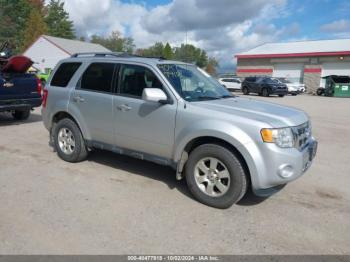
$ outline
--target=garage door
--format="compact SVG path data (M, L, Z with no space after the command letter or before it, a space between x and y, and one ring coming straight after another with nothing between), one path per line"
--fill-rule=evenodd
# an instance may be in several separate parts
M273 76L276 77L281 77L286 78L293 82L303 82L303 68L304 68L303 64L275 64L274 67Z
M350 62L339 62L337 63L323 63L322 68L322 78L323 76L334 75L346 75L350 76Z

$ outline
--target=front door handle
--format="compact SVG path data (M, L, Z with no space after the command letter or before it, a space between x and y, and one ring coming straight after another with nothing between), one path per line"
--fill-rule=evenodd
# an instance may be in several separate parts
M129 111L133 108L131 107L130 106L126 104L121 104L123 105L117 106L117 109L123 112Z
M85 102L85 99L79 96L75 96L73 99L73 101L78 102Z

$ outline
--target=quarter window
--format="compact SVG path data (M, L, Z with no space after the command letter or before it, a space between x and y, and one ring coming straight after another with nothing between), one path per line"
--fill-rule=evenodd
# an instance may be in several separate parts
M123 65L121 70L120 85L120 94L125 95L141 98L142 97L143 89L148 88L157 88L164 89L161 83L155 74L150 70L142 66L134 65Z
M100 92L108 92L108 93L112 92L112 82L115 65L116 64L110 63L92 63L86 70L83 75L81 79L81 81L80 88L84 90L88 90Z
M73 76L78 69L80 67L81 63L62 63L57 70L54 75L51 82L51 86L64 87L66 87Z

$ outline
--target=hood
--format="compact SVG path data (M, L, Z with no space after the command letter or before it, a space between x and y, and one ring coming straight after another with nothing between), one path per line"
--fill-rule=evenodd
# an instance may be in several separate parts
M237 116L262 122L267 123L276 128L290 126L297 126L304 123L308 121L308 117L304 111L294 108L288 107L273 103L261 101L256 100L248 98L235 97L233 98L205 101L192 103L196 105L195 106L203 108L203 110L208 110L215 111L215 113L223 113L232 115L232 117Z

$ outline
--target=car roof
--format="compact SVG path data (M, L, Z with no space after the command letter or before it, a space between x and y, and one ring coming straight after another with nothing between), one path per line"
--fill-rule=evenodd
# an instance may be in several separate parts
M192 65L194 64L185 63L180 61L170 60L165 59L160 57L161 58L155 57L144 57L135 55L131 55L123 53L78 53L80 54L75 54L70 57L63 60L61 61L64 62L75 62L96 61L101 62L101 60L117 62L133 62L146 64L156 66L160 64L175 64Z

